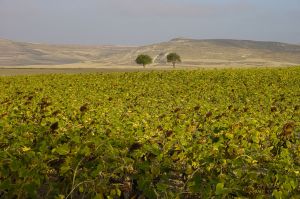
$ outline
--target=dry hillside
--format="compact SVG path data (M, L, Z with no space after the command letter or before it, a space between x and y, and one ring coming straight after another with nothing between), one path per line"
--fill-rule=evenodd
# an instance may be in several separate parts
M137 47L115 46L90 46L68 45L51 45L16 42L8 40L0 40L0 66L15 66L38 65L57 65L71 63L93 63L99 66L130 65L135 65L134 61L137 55L143 53L151 55L154 59L154 65L161 66L166 65L166 55L170 52L176 52L181 55L183 61L182 66L216 66L220 65L239 66L267 66L290 65L300 65L300 45L296 45L283 43L240 40L227 40L223 39L213 40L199 40L179 38L170 41L151 45Z

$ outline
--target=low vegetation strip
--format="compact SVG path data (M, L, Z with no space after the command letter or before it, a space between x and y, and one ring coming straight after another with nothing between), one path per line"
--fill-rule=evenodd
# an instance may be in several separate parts
M269 69L234 69L212 70L135 72L65 75L61 74L7 77L0 77L0 198L169 198L225 198L242 197L253 198L257 197L268 198L299 198L300 191L300 67Z

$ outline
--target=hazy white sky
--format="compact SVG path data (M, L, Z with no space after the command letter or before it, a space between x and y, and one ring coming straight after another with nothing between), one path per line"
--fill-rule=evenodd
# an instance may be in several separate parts
M23 41L49 43L84 44L128 44L137 45L146 44L169 40L175 37L184 37L200 39L206 39L223 38L278 41L293 43L300 43L300 0L0 0L0 38L4 38Z

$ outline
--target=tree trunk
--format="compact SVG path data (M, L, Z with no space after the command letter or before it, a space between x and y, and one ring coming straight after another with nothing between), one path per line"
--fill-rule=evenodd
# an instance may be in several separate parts
M145 64L143 64L143 68L145 68Z
M173 62L173 68L175 68L175 64L177 63Z

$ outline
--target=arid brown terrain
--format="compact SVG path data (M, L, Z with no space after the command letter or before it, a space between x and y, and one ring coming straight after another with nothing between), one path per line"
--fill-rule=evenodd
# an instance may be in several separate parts
M2 39L0 39L0 67L12 67L47 68L122 68L139 67L133 62L138 54L148 54L153 57L154 62L150 67L156 68L169 66L166 62L166 55L171 52L179 53L183 61L178 67L212 67L227 66L232 67L236 66L240 67L247 66L277 66L300 65L300 45L289 44L276 42L268 42L241 40L227 40L223 39L211 40L198 40L181 38L177 38L169 41L151 45L137 47L129 46L115 46L111 45L95 46L67 45L53 45L18 42Z

